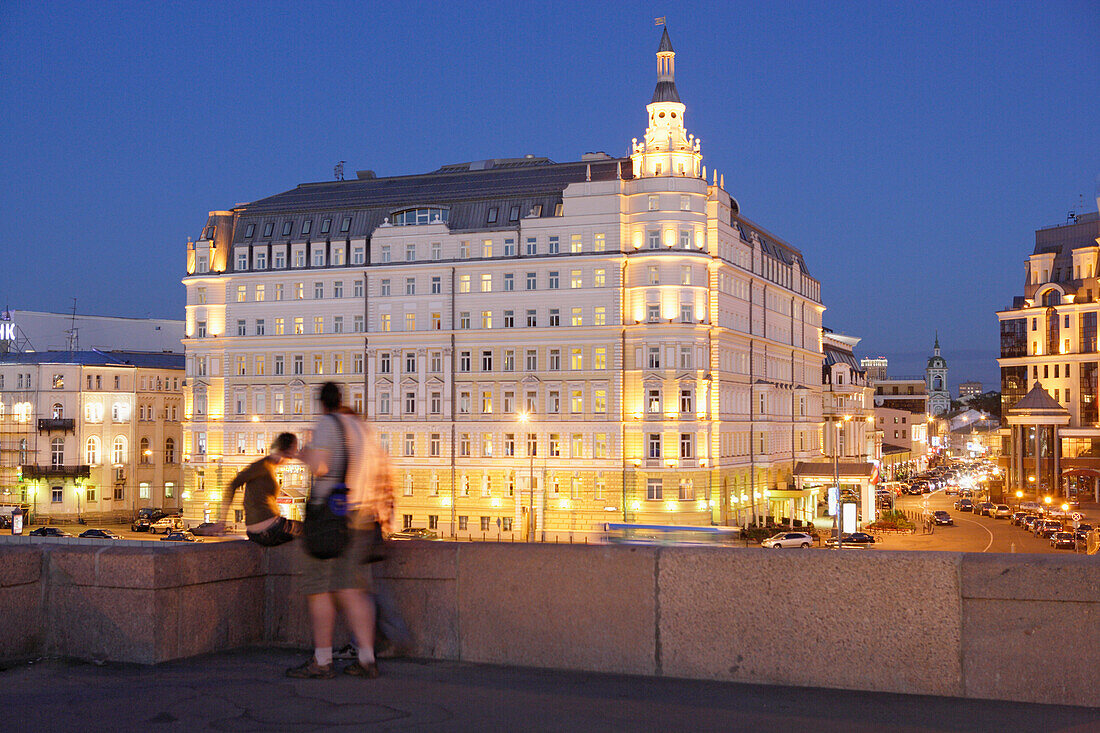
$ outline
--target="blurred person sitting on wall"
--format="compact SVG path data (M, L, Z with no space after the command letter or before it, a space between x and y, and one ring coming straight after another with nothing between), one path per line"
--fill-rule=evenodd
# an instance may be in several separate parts
M302 460L310 467L314 477L309 502L323 504L334 490L347 489L347 544L337 556L321 560L303 550L301 588L307 599L312 625L315 648L313 657L300 666L287 670L287 676L298 678L330 678L335 676L332 645L337 606L343 611L356 643L357 660L343 670L345 674L375 679L379 673L374 654L375 609L371 568L367 560L372 551L375 522L386 532L390 531L393 513L393 497L388 460L365 423L343 404L339 386L329 381L322 386L319 395L323 415L313 424L311 444L301 451Z
M243 505L247 537L252 541L266 547L276 546L290 541L301 534L301 522L284 518L280 513L277 501L279 486L275 473L275 467L298 456L298 442L296 436L290 433L280 433L273 442L269 454L246 467L233 479L227 488L221 510L218 531L223 531L228 514L238 489L244 487Z

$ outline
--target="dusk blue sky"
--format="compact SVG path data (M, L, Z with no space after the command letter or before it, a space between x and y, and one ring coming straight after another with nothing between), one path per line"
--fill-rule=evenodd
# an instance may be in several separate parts
M4 252L0 307L66 311L75 295L80 313L183 318L184 245L199 234L208 212L289 189L302 182L331 179L336 161L383 176L431 171L446 163L532 153L567 162L590 150L625 155L632 137L642 136L655 79L656 15L667 15L688 129L701 138L705 165L719 169L745 215L802 250L811 272L821 280L827 327L864 338L856 354L889 356L893 373L919 372L938 328L952 383L973 377L995 387L998 335L995 313L1019 293L1036 228L1062 222L1083 194L1085 211L1094 211L1100 146L1100 4L1081 2L491 3L140 3L4 2L0 7L0 251Z

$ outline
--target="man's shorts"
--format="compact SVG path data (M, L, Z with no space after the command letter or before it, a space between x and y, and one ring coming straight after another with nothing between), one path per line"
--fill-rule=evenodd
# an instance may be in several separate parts
M362 562L370 545L369 532L352 530L348 545L340 556L329 559L317 559L307 553L304 548L301 554L301 564L300 591L307 595L323 594L348 589L357 589L372 593L373 587L371 568L369 564Z

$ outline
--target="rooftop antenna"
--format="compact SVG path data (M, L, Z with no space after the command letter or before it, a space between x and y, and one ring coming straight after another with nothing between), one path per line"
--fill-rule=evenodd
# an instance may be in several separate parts
M71 355L78 347L78 330L75 325L75 320L77 305L77 300L74 296L72 299L73 303L72 307L70 328L67 332L68 340L68 349Z
M334 176L337 181L344 181L344 163L347 162L342 160L337 163L334 168Z

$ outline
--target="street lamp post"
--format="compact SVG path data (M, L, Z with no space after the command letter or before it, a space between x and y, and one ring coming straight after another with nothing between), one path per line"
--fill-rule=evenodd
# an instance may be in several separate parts
M841 505L841 498L839 482L839 442L841 427L841 420L835 417L833 421L835 426L833 451L834 463L834 489L836 492L836 496L834 508L834 531L837 550L841 549L841 525L840 521ZM846 421L850 420L850 416L845 415L843 420Z

